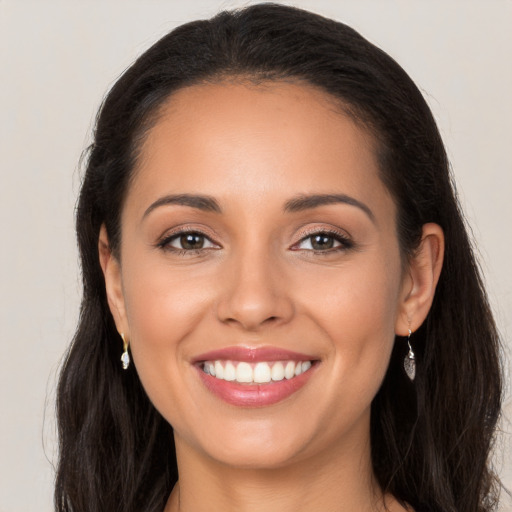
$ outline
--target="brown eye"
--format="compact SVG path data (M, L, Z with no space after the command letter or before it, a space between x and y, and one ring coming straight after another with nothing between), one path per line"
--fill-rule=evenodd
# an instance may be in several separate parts
M320 250L318 251L332 249L335 241L333 236L331 236L324 234L319 234L310 237L311 242L311 246L313 250Z
M175 251L180 251L184 252L189 251L199 251L205 249L219 248L218 244L215 244L205 235L200 232L194 232L183 232L175 234L165 239L160 243L158 244L160 248Z
M295 250L304 250L313 251L317 253L323 252L328 253L345 250L349 249L353 247L353 242L347 237L337 233L323 232L318 232L304 238L292 248Z
M181 246L180 248L187 250L195 250L203 248L205 244L205 238L203 235L196 233L189 233L179 236L179 242Z

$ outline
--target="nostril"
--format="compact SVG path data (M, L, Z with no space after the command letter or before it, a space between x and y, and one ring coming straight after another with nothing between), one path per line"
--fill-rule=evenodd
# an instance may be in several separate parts
M277 316L271 316L258 323L273 323L279 320L279 317ZM229 323L241 323L240 321L233 317L229 317L224 319L224 322Z
M268 327L279 324L279 322L283 320L278 315L274 315L263 319L264 320L244 317L240 318L234 317L230 317L223 319L223 323L232 325L237 324L241 325L244 329L248 330L252 330L257 329L264 326L268 326Z
M239 325L248 330L253 330L265 326L273 326L290 321L294 314L294 308L290 297L285 294L278 294L267 287L257 286L253 283L250 287L247 283L238 282L236 287L228 289L226 293L221 293L215 306L215 313L218 319L224 324Z

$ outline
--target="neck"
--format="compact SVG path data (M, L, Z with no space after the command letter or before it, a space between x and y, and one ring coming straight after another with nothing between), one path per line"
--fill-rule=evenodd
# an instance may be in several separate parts
M324 454L316 454L315 460L306 459L276 468L242 468L229 466L201 455L175 435L180 478L168 501L165 512L209 512L214 509L229 512L260 512L277 509L283 512L311 512L321 510L325 512L392 512L405 510L390 496L384 497L373 476L368 441L362 446L353 445L341 454L336 449Z

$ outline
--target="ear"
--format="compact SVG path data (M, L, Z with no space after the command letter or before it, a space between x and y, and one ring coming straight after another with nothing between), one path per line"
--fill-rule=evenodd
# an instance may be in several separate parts
M401 304L395 327L396 334L406 337L409 328L413 332L419 328L424 321L431 307L442 267L444 254L444 234L442 229L439 225L432 223L423 225L421 241L418 248L410 260L408 270L403 283Z
M103 271L105 281L107 298L110 310L113 316L118 332L123 333L129 338L129 333L123 292L122 288L121 269L120 264L116 257L112 254L105 225L103 224L100 229L98 246L100 265Z

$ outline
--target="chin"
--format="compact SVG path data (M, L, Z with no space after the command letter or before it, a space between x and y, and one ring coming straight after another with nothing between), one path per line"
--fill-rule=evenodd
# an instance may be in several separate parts
M302 451L301 447L295 446L291 443L285 446L281 444L262 442L256 439L252 441L244 439L228 445L220 448L222 449L214 448L208 452L211 457L220 463L234 468L256 470L268 470L281 468L289 465L301 459L300 454Z
M191 431L186 439L180 438L196 452L201 452L210 459L231 467L256 470L281 468L299 461L308 456L310 448L314 451L319 449L316 442L321 440L320 429L310 424L299 421L296 414L291 417L280 417L279 410L271 413L267 409L265 417L241 420L231 422L225 417L214 419L209 425L207 430L196 431L194 436L190 437Z

